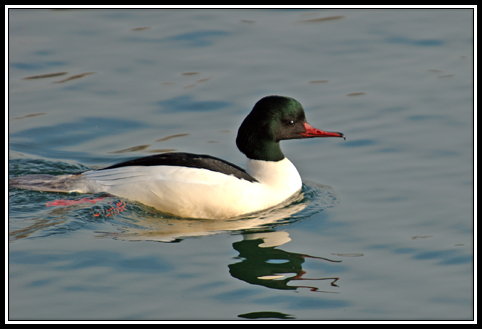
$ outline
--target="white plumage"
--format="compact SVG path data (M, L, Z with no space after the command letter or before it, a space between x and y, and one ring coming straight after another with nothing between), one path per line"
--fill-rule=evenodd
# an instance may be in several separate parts
M286 158L278 162L273 162L258 160L248 160L247 172L259 181L251 182L218 172L204 169L168 166L135 166L85 172L81 176L83 180L79 187L78 192L87 193L105 192L128 199L135 200L163 211L183 217L208 218L230 218L268 208L277 205L301 189L301 179L299 173L291 162Z

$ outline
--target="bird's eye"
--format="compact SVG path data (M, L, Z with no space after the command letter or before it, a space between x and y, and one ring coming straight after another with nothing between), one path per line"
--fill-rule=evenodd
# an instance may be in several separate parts
M287 123L289 126L292 126L296 123L292 120L288 120Z

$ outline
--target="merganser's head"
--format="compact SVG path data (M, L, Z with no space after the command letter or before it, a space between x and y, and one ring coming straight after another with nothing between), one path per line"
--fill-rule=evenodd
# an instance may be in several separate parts
M281 150L279 144L279 140L321 137L345 137L343 133L335 132L329 132L317 129L308 124L306 118L304 110L300 103L293 98L281 96L267 96L258 101L250 113L245 119L239 128L236 143L240 151L245 154L248 158L252 159L270 161L278 161L283 159L284 155Z

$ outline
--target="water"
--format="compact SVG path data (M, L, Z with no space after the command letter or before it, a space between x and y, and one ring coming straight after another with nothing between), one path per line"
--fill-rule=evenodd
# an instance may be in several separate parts
M473 244L474 240L473 119L473 11L468 9L444 10L316 10L9 10L9 177L35 173L60 174L105 166L130 158L171 150L215 155L244 167L244 157L234 146L237 128L257 100L265 95L278 94L294 97L304 105L309 122L320 129L344 132L347 138L282 142L283 151L297 166L304 180L304 194L298 199L270 211L239 220L213 222L175 219L137 203L101 195L66 195L9 189L9 320L241 320L250 319L343 320L469 320L474 318ZM73 200L72 204L60 205L58 200Z

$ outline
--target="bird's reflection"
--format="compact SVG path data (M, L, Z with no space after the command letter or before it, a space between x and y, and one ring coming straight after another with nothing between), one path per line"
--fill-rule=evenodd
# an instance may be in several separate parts
M228 265L231 276L251 284L263 286L268 288L286 290L296 290L300 288L307 288L311 291L316 292L325 292L336 293L338 277L309 278L306 271L304 271L302 266L307 258L316 259L325 262L336 263L342 261L291 252L276 248L290 240L287 232L283 231L277 232L248 233L243 235L243 240L233 243L233 248L240 253L235 259L242 260ZM307 281L317 281L318 284L322 283L323 289L308 283Z
M307 203L303 201L304 193L299 193L283 203L267 210L238 218L222 220L218 219L190 219L161 217L156 213L150 215L145 212L135 220L135 226L128 226L126 221L120 222L122 232L108 233L98 233L97 237L112 237L118 240L176 242L186 238L212 235L227 232L229 233L263 228L270 225L280 225L286 221L292 220L296 214L306 208Z
M314 292L322 292L337 293L339 278L330 276L326 277L310 277L303 265L307 259L311 259L333 265L342 261L323 257L291 252L278 248L291 240L288 233L282 230L282 226L297 220L303 217L303 210L310 204L321 210L335 203L336 197L329 187L313 184L303 186L303 191L284 203L270 209L241 218L226 220L199 220L172 218L165 218L143 214L142 218L137 219L135 228L123 225L121 233L103 233L97 237L110 237L123 240L178 242L186 238L204 236L227 232L231 234L242 233L243 240L232 243L233 247L239 254L233 263L228 265L230 273L233 277L248 283L274 289L293 290L304 288Z
M280 229L285 225L300 220L335 204L338 200L330 187L312 183L304 184L302 191L283 203L267 210L238 218L224 220L192 219L172 218L161 213L153 212L142 206L129 205L129 217L122 217L122 213L127 207L122 201L109 201L110 198L102 197L86 200L90 202L104 202L109 209L104 218L112 218L111 224L119 228L120 232L96 232L97 238L112 238L120 240L145 241L178 242L186 238L212 235L221 233L242 234L243 240L233 243L233 247L239 254L234 262L228 265L230 273L233 277L248 283L274 289L291 290L306 288L315 292L327 292L336 293L338 277L310 277L302 267L307 259L314 259L318 261L333 264L341 261L315 256L286 251L278 247L290 241L289 233ZM83 200L63 200L66 207L56 208L48 212L49 215L58 215L53 227L59 224L58 218L66 216L82 205ZM15 240L26 237L33 232L49 226L49 222L37 221L38 226L9 232ZM121 202L121 211L112 213L109 211ZM95 212L94 216L98 217L99 212ZM53 203L58 206L58 199ZM305 210L309 204L309 210Z

